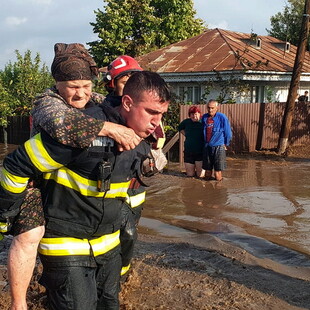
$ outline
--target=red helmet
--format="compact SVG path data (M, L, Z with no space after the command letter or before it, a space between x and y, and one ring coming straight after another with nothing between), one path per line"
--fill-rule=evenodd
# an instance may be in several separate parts
M114 81L115 79L132 72L140 71L144 71L143 70L135 59L127 55L123 55L118 57L108 65L107 69L108 71L106 74L105 79L107 82L107 86L113 88L114 88Z

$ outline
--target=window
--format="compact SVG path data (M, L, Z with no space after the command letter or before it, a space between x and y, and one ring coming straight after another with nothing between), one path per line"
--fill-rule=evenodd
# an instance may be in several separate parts
M196 104L200 102L201 98L201 87L199 86L179 86L178 89L178 94L181 100L185 102L192 102L190 103Z
M265 87L263 86L256 86L255 91L255 102L260 103L265 102Z

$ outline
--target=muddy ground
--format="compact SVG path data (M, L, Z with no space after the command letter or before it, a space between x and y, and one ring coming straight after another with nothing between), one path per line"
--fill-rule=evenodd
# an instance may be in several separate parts
M279 310L310 309L310 273L309 268L303 268L283 266L270 261L253 257L244 251L228 245L206 234L188 238L184 240L154 236L144 234L140 231L131 273L126 283L122 284L121 298L121 310L149 310L157 309L186 310ZM1 243L3 247L0 256L0 310L9 310L9 298L6 268L6 255L10 242L10 238ZM41 270L39 262L28 292L28 302L30 310L39 309L47 309L44 288L37 283ZM295 153L286 154L292 158L310 158L310 152L306 155L304 148ZM209 238L208 248L202 247L199 243L200 238ZM259 156L277 156L273 153L265 154ZM305 150L309 151L308 145Z
M253 257L241 249L239 250L209 236L205 235L189 240L170 239L142 234L140 232L135 258L129 278L122 286L120 297L121 301L121 310L169 309L174 310L182 309L197 310L281 310L310 309L310 281L309 268L285 267ZM38 264L30 287L28 291L28 304L30 310L39 309L47 309L44 288L37 283L41 270L42 265ZM5 241L5 248L2 252L0 271L0 283L1 289L0 310L9 310L9 297L5 264L5 253L8 248L10 239ZM210 238L208 249L200 247L199 238Z

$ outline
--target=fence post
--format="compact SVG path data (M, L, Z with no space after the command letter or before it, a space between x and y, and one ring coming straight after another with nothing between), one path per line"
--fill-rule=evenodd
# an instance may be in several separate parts
M258 128L256 144L256 150L261 150L262 146L263 137L264 131L265 110L266 105L263 101L263 103L260 103L259 113Z
M8 137L7 128L8 127L4 126L2 128L3 133L3 137L5 146L7 146L8 142Z

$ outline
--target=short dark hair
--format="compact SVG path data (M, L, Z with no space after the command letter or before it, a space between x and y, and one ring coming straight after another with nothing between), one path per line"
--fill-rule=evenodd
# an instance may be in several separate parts
M149 71L139 71L141 72L136 72L130 76L125 85L123 91L123 95L128 95L132 98L138 100L140 95L144 91L154 91L159 97L161 102L166 102L171 100L171 94L170 90L168 86L162 77L157 73Z

